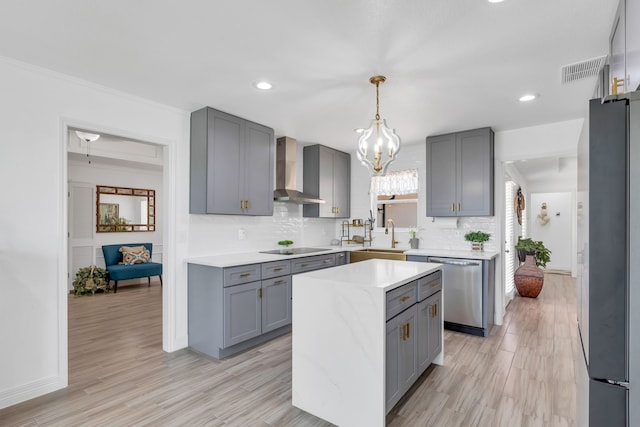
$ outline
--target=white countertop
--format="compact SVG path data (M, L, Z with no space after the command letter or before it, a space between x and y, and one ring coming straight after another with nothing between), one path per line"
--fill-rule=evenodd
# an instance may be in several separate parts
M435 249L413 249L404 251L406 255L427 256L435 256L453 258L455 258L485 260L490 260L497 257L498 253L490 251L457 250Z
M324 249L323 251L292 255L267 254L258 252L240 253L234 253L190 258L186 259L187 263L216 267L230 267L234 266L285 260L318 255L323 255L348 251L351 249L338 246L328 246L312 245L313 248Z
M320 281L324 280L342 286L356 287L365 290L378 290L386 292L439 269L442 264L415 262L409 262L381 259L372 259L351 264L347 264L328 269L317 270L297 275L296 281L301 277Z
M320 255L363 249L363 246L333 246L311 245L309 246L325 250L317 252L294 255L265 254L258 252L236 253L187 258L185 262L189 263L222 268L249 264L260 263ZM436 256L456 258L488 260L495 258L498 254L494 252L486 251L427 249L418 249L398 248L397 249L404 250L406 255L429 256ZM372 246L372 248L379 249L391 249L386 247Z

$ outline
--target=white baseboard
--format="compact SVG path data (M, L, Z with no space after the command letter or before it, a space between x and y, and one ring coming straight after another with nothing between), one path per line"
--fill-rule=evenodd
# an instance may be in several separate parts
M0 391L0 409L1 409L29 400L57 390L67 387L66 381L60 376L56 376L39 380L11 389Z

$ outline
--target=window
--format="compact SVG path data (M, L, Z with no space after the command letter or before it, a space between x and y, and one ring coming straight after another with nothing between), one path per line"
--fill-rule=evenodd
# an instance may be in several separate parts
M418 178L417 170L412 169L395 172L391 172L383 176L375 176L371 178L371 184L370 191L372 199L372 204L376 214L376 223L378 227L384 228L385 224L388 219L393 219L397 228L417 227Z

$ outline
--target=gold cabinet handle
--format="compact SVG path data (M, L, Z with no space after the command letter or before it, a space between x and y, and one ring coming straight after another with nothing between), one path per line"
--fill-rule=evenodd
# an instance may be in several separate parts
M407 336L406 335L406 324L402 324L401 327L401 340L406 340Z
M434 282L429 286L433 288L434 287L438 286L440 283L438 282Z
M430 316L431 318L435 317L435 309L434 311L435 305L431 305L430 308L431 308L430 312Z
M455 212L455 202L453 202L451 206L451 211L454 212Z
M275 270L273 271L277 272L282 270L284 268L280 267L278 267L273 269Z
M407 338L410 338L410 323L407 323Z
M251 273L250 273L246 272L248 273L243 273L238 276L242 277L246 277L251 275Z
M326 264L330 263L332 261L328 259L325 259L324 262Z
M259 298L262 298L262 288L259 288Z
M250 209L250 202L251 201L247 200L246 199L245 204L246 209Z
M273 283L275 284L280 284L284 283L284 280L278 280Z
M244 209L244 200L241 200L241 209Z
M404 295L406 296L401 297L400 300L401 302L405 302L410 299L410 296Z
M300 265L302 266L300 267L306 267L310 264L306 263L304 263Z
M460 212L461 210L461 204L462 203L458 202L457 211Z

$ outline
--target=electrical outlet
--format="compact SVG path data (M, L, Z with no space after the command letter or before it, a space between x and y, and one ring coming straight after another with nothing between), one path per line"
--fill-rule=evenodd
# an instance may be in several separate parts
M246 230L242 228L241 227L238 231L238 239L240 240L244 240L246 237Z

